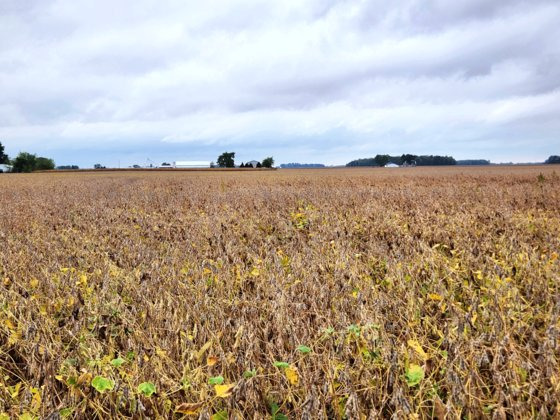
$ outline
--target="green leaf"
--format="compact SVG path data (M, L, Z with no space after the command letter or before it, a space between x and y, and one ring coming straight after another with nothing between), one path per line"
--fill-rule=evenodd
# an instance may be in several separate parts
M275 367L284 369L289 367L290 366L289 363L279 361L275 361L274 364Z
M280 412L280 408L277 403L273 402L270 403L271 415L271 420L288 420L288 417L284 415L284 414Z
M114 367L118 367L122 366L125 362L125 359L118 357L120 358L116 358L111 361L111 365Z
M150 382L144 382L139 385L137 389L138 391L147 397L149 397L156 392L156 388L154 384Z
M218 412L217 412L211 416L211 420L228 420L229 417L228 414L227 410L222 410Z
M68 408L61 409L59 412L59 414L61 418L65 418L71 416L74 410L73 408L67 407Z
M406 371L405 375L406 381L409 387L415 386L421 382L424 378L424 369L420 366L415 364L411 364Z
M225 379L221 376L217 376L215 377L211 377L208 382L211 385L219 385L223 384L224 380Z
M251 378L255 376L257 372L256 369L252 369L254 370L246 370L243 375L246 378Z
M112 390L114 387L114 383L112 380L105 378L101 376L97 376L92 380L91 384L98 392L103 393L103 392Z
M301 345L297 347L297 351L302 352L300 353L306 354L310 353L312 351L310 347L303 345Z
M361 332L361 328L358 326L354 324L352 324L347 328L349 332L353 333L356 337L359 337Z

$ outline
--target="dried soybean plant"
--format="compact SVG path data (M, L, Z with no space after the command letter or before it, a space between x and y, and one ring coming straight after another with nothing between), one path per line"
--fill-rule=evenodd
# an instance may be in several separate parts
M560 221L558 176L548 168L515 168L363 169L240 173L230 172L37 174L0 176L0 405L0 418L268 418L320 418L347 419L387 417L447 418L492 416L498 418L556 417L560 415L559 275Z

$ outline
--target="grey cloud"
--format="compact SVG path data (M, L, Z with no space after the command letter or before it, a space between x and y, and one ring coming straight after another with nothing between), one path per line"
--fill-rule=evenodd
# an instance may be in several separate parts
M0 138L11 153L34 146L55 152L88 150L96 144L121 155L137 146L154 155L158 147L174 153L181 148L206 152L226 146L243 150L268 148L283 156L299 144L298 154L302 159L320 154L333 163L343 163L353 151L398 152L384 149L389 142L402 151L420 152L467 153L469 141L483 153L495 153L521 134L542 145L543 152L555 153L560 75L560 27L560 5L554 1L433 1L405 0L393 2L321 0L274 2L256 0L210 1L203 4L181 0L158 1L146 0L111 2L107 0L3 0L0 7ZM520 158L531 150L520 138L518 150Z

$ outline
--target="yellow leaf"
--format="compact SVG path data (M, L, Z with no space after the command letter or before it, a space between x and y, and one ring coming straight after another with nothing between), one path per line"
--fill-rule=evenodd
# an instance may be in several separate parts
M15 399L18 397L20 389L22 385L22 383L20 382L15 385L10 392L12 398Z
M261 274L260 273L259 269L255 267L255 268L252 269L250 273L252 277L257 277Z
M193 415L197 414L200 409L204 405L203 401L198 403L182 403L177 406L176 405L175 412L180 413L186 415Z
M35 278L34 278L30 281L30 285L33 289L34 288L38 287L39 281Z
M430 300L439 301L443 300L443 297L440 295L436 293L431 293L427 295Z
M159 357L163 357L162 358L167 356L167 355L166 351L165 351L158 347L156 347L156 353Z
M292 385L297 385L299 382L299 377L298 373L296 369L292 367L287 367L284 371L287 378Z
M226 384L222 385L215 385L214 388L217 396L221 398L225 398L230 396L232 391L235 386L235 384Z
M218 358L214 356L211 356L207 357L207 365L209 366L213 366L218 362Z
M428 356L424 351L422 347L418 341L414 340L408 340L408 344L423 360L427 360Z
M32 399L32 410L35 412L39 411L41 406L42 402L41 390L37 388L31 388L30 390L33 396Z
M8 329L13 330L17 329L13 322L9 319L6 319L4 322L4 323Z

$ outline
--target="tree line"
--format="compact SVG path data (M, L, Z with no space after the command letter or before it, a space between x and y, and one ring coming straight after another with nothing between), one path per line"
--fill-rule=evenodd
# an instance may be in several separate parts
M24 152L20 152L14 159L10 159L8 155L5 152L5 148L0 141L0 164L11 165L11 172L32 172L38 170L50 170L55 169L55 163L53 159L38 156L35 154Z
M217 159L217 166L221 168L233 168L237 167L244 168L254 168L252 167L261 168L272 168L274 164L274 160L273 157L268 157L262 160L262 162L257 162L255 166L250 163L242 163L238 166L236 166L235 161L235 152L223 152Z
M346 166L350 167L361 166L384 166L390 163L398 165L405 165L428 166L456 165L457 161L451 156L427 155L420 155L404 154L400 156L394 156L377 154L375 157L369 158L364 158L351 161Z

